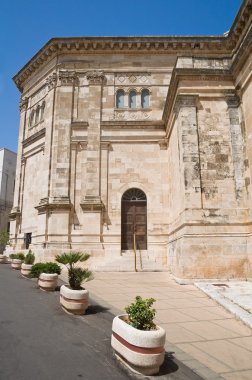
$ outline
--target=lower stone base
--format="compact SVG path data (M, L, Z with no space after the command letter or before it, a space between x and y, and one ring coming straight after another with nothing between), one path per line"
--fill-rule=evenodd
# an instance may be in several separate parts
M179 283L196 279L240 279L244 280L252 278L252 238L246 227L239 226L239 229L231 226L186 226L169 235L167 242L160 242L154 235L148 239L153 241L148 243L148 250L144 251L137 250L136 269L135 264L134 251L121 251L120 236L114 235L112 240L107 234L102 242L84 235L82 241L78 241L82 236L79 231L78 236L72 237L73 242L67 243L63 241L42 243L32 243L29 248L35 253L36 262L54 261L56 255L73 250L88 253L92 256L84 265L95 271L143 271L170 271ZM6 248L6 254L21 252L14 246ZM27 253L28 249L20 251Z

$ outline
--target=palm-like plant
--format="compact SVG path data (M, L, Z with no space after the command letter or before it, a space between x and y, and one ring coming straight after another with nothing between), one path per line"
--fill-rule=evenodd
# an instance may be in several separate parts
M69 284L71 288L77 290L81 289L81 283L84 281L88 281L92 279L92 272L87 269L84 269L80 267L76 267L76 263L86 261L91 256L88 254L83 254L79 252L72 252L68 253L64 253L60 255L57 255L55 259L57 262L66 266L68 270L68 276Z

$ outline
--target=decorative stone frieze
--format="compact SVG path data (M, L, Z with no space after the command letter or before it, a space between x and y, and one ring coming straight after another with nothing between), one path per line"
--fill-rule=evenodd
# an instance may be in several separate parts
M86 73L86 77L89 82L89 84L94 85L100 85L104 82L105 78L105 76L103 72L102 71L98 71L94 70Z
M123 72L119 73L115 73L115 85L118 86L133 86L137 85L146 86L151 84L151 75L150 73L142 72L141 73L137 72Z
M46 80L46 81L48 88L49 91L54 88L55 88L55 87L57 83L57 75L58 74L54 73L53 74L49 76Z
M74 71L64 71L60 70L59 73L58 77L60 85L68 86L73 85L77 83L78 79L77 73Z
M151 110L141 111L143 110L126 111L128 110L115 110L114 113L114 120L145 120L150 119L151 114Z
M29 101L28 97L23 97L25 98L21 98L20 101L19 106L20 112L26 111L28 106L28 99Z

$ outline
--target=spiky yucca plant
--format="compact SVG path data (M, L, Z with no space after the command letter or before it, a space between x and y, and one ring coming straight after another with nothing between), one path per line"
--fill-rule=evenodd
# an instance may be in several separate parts
M91 256L88 254L83 254L79 252L71 252L69 253L64 253L60 255L57 255L55 259L57 262L66 266L68 270L68 276L69 284L71 288L77 290L81 289L81 283L84 281L88 281L92 279L92 272L87 269L84 269L76 266L77 263L86 261Z

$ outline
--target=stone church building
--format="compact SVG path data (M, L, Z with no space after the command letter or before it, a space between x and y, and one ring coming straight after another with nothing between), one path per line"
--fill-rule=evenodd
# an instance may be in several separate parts
M32 249L40 260L52 259L57 253L71 249L91 253L90 266L98 270L134 270L134 245L136 249L138 270L168 270L177 278L251 278L252 260L252 61L252 0L244 0L229 32L222 36L208 37L103 37L53 38L15 75L14 80L21 93L19 141L14 206L10 214L11 224L12 250Z

